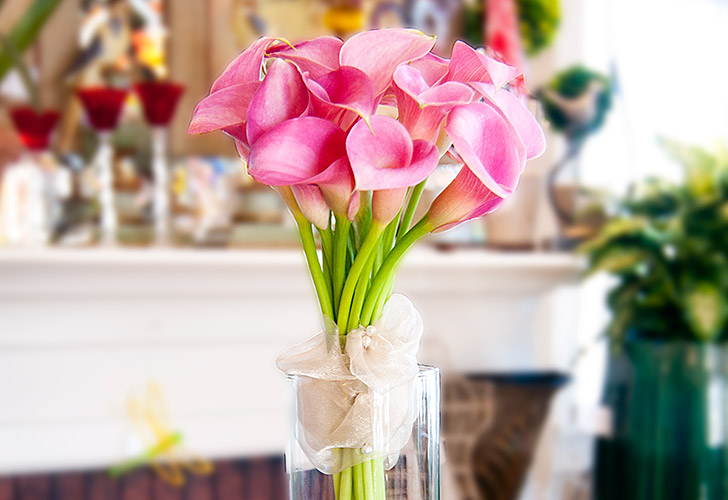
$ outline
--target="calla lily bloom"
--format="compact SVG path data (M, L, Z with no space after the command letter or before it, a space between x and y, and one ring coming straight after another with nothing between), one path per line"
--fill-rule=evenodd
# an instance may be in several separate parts
M358 190L373 190L372 209L372 219L384 224L392 220L399 210L406 195L406 188L417 184L427 178L437 166L439 155L436 147L430 142L423 140L412 140L406 128L398 121L390 117L376 115L371 118L370 127L362 120L356 123L350 131L346 141L347 154L351 165Z
M232 61L218 78L213 83L211 89L211 94L231 86L248 82L259 82L261 79L262 66L264 59L266 50L275 44L283 43L280 40L269 37L261 37Z
M321 189L317 185L303 184L298 184L290 186L299 208L307 220L314 224L317 227L324 230L328 228L330 219L330 210L323 196Z
M365 31L354 35L342 45L340 55L340 66L352 66L361 70L371 78L374 84L374 92L377 97L383 94L391 84L393 73L399 64L418 59L428 54L435 44L435 38L415 30L390 28L386 29Z
M246 136L248 144L252 145L262 134L289 119L302 116L307 110L309 105L309 93L298 70L292 63L282 60L275 60L271 63L266 77L250 101L247 112L247 119Z
M316 80L307 79L307 84L310 91L313 108L313 113L317 116L330 120L340 125L344 130L348 129L359 116L367 120L375 110L374 89L372 80L362 71L356 68L348 66L343 66L338 69L324 75Z
M446 129L452 139L456 152L465 165L454 181L434 200L427 215L427 221L435 232L443 231L468 220L479 217L493 211L515 190L527 158L533 158L529 154L540 155L543 151L543 136L535 133L526 122L526 117L520 114L520 109L512 114L517 128L497 105L488 103L472 103L454 108L448 118ZM509 106L513 106L513 101L505 98ZM524 131L524 136L519 135L519 129Z
M428 86L433 86L444 81L445 78L449 71L449 60L440 57L431 53L429 53L421 58L408 63L409 66L418 70L424 79Z
M445 128L457 152L474 175L480 179L483 184L500 197L506 198L515 187L526 162L526 148L513 126L500 111L485 103L472 103L454 108L450 114Z
M345 133L338 127L329 121L315 117L302 117L286 121L260 137L252 147L247 172L260 183L277 186L308 183L311 178L319 174L335 161L346 154Z
M427 83L419 70L409 65L400 65L394 73L394 87L399 113L399 120L409 131L413 139L422 139L432 142L437 140L441 125L447 114L454 106L470 103L474 96L473 90L467 85L457 82L449 82L431 87Z
M251 148L247 172L258 182L274 186L291 186L300 209L309 220L322 229L328 228L328 216L330 208L324 197L324 188L332 204L332 208L340 209L346 213L352 198L353 186L353 177L347 163L335 162L346 155L345 142L345 133L338 127L329 121L316 117L302 117L286 121L260 137Z
M485 186L479 178L465 165L456 177L438 196L433 202L426 216L428 222L432 228L432 233L443 232L464 222L487 214L495 210L504 202L505 198L498 196Z
M221 129L242 125L244 130L244 126L247 121L247 113L248 107L255 93L260 85L260 82L246 82L227 87L209 95L199 102L195 110L189 129L189 133L199 134Z
M281 60L271 62L268 74L263 82L256 80L242 83L223 88L210 94L197 105L189 129L189 133L202 133L221 129L236 140L236 144L242 157L246 160L251 144L262 134L285 120L303 115L309 107L309 93L298 70L291 63Z
M339 55L343 42L339 38L328 36L324 36L296 44L292 46L284 44L275 45L270 47L266 52L266 56L284 59L295 63L300 69L302 73L308 73L312 79L317 79L339 68Z
M353 220L359 209L360 203L360 198L355 192L355 182L353 174L348 158L344 156L335 161L321 173L308 180L308 183L313 184L319 187L328 207L337 215L341 215L346 216L349 220Z
M449 64L449 70L446 80L466 83L471 82L481 82L490 83L499 88L512 81L521 74L520 70L499 61L477 51L462 41L458 41L453 45L452 55Z
M514 127L526 147L526 155L529 160L540 156L545 150L546 145L543 130L536 119L518 97L504 89L497 90L493 85L477 82L471 82L471 86L489 103L501 111Z
M430 142L423 140L412 140L406 128L395 119L385 116L374 115L370 121L371 129L362 119L353 126L346 140L346 149L356 181L356 189L361 190L372 190L406 188L425 180L435 169L439 158L436 147Z

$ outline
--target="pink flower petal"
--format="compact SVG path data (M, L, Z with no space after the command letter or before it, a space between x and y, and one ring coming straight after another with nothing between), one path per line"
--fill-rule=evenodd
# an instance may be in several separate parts
M470 170L477 176L486 187L501 197L506 197L515 189L521 172L525 166L526 150L515 129L502 113L485 103L472 103L453 108L448 117L448 122L445 128L456 150Z
M396 120L385 116L373 116L370 122L371 130L364 121L357 122L352 128L348 135L346 142L347 153L357 182L358 189L386 189L390 171L408 166L412 160L413 146L412 141L405 127ZM382 170L387 174L382 176ZM373 182L376 186L372 187Z
M409 63L410 66L418 70L424 79L428 86L433 86L438 83L441 83L449 71L449 60L444 59L431 53L430 53L419 59Z
M395 189L384 189L374 191L372 195L372 220L382 224L389 224L399 212L405 199L407 192L406 187Z
M291 186L292 192L301 211L308 220L320 229L327 229L329 225L330 215L330 210L325 200L321 189L317 185L302 184Z
M478 82L470 83L484 98L486 102L489 102L498 107L515 128L524 144L526 148L526 155L529 160L539 157L545 151L546 145L544 133L540 125L536 119L520 99L505 89L496 90L493 86Z
M399 120L409 131L413 139L423 139L434 143L438 138L440 127L448 112L454 106L471 102L474 94L471 88L464 84L456 82L449 82L430 88L418 70L412 66L400 65L394 73L394 86L399 112Z
M253 178L262 183L275 186L305 183L318 174L336 160L346 154L346 135L341 129L329 121L315 117L304 117L288 120L260 137L253 146L250 153L248 172Z
M220 129L234 125L247 122L247 110L254 94L260 84L259 82L247 82L224 88L205 97L196 107L189 129L189 133L198 134Z
M505 200L486 187L476 175L465 165L454 180L437 197L433 202L427 214L427 219L434 228L433 232L440 232L451 228L461 223L494 211Z
M347 129L355 119L357 115L367 120L375 110L373 83L367 75L359 69L347 66L343 66L337 70L329 73L314 81L307 80L308 87L311 91L314 115L330 120Z
M261 75L261 69L265 53L268 48L280 40L268 37L261 37L232 61L212 85L211 94L230 86L247 82L256 82L260 81Z
M236 150L243 161L247 163L249 158L250 151L250 147L248 144L241 141L237 139L234 140Z
M423 92L429 89L431 85L427 83L419 69L411 65L402 64L396 69L393 75L393 80L395 89L399 89L404 91L414 98L416 98Z
M447 76L447 80L452 81L457 81L465 83L475 81L480 81L489 83L493 83L496 87L501 87L515 78L521 73L518 69L498 61L483 54L477 51L462 41L457 41L453 48L452 55L449 66L449 72Z
M358 210L359 204L359 197L354 195L355 182L353 173L348 158L344 156L335 161L321 173L311 178L308 182L319 186L328 205L336 214L344 214L352 220Z
M357 122L350 132L346 142L347 153L353 169L357 190L366 190L395 189L414 185L428 177L437 166L438 156L436 147L428 141L412 141L405 127L392 118L384 116L373 116L371 120L372 132L363 121Z
M275 60L271 63L266 77L252 99L248 108L247 137L249 144L253 144L263 134L288 119L299 117L307 110L309 103L309 94L299 71L292 63L282 60Z
M341 49L340 56L340 65L345 66L353 66L365 72L374 81L374 92L377 97L389 87L395 68L401 63L421 58L427 54L434 47L435 39L418 31L406 29L388 29L364 31L353 36L345 42Z
M302 73L308 72L311 79L317 79L326 74L339 68L339 55L343 42L339 38L328 36L324 36L299 43L291 47L287 45L280 45L268 50L267 56L285 59L295 63L300 69Z

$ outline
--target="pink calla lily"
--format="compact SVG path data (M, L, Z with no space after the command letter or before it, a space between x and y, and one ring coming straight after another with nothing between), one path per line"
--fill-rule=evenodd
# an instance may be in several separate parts
M339 38L328 36L324 36L296 44L293 46L281 44L271 47L266 53L267 57L272 57L284 59L295 63L300 69L302 73L308 73L311 79L317 79L339 68L339 55L343 42Z
M433 228L432 232L443 232L464 222L487 214L493 211L501 205L506 199L492 192L470 169L464 166L456 177L437 197L433 202L426 216L429 224Z
M408 65L418 70L424 79L428 86L433 86L442 82L445 78L449 71L449 61L431 53L429 53L421 58L410 62Z
M446 79L450 81L457 81L465 83L472 82L482 82L491 83L499 88L515 79L521 72L516 68L503 63L477 51L462 41L457 41L454 45L449 65L449 71Z
M297 184L290 186L298 207L306 218L308 220L320 229L328 229L330 218L330 210L319 186L308 184Z
M427 178L436 168L439 156L436 148L432 143L422 140L412 141L407 129L395 119L385 116L374 115L371 119L369 128L364 121L357 122L350 131L346 141L347 154L356 180L356 189L361 190L374 190L403 188L417 184Z
M311 94L314 115L333 121L338 124L344 129L348 129L358 116L368 120L375 108L374 89L371 79L363 72L356 68L348 66L343 67L324 75L316 80L308 79L307 84Z
M497 105L488 103L473 103L454 108L448 118L446 129L452 140L459 159L465 164L456 178L433 202L426 217L434 232L443 231L468 220L482 216L495 210L516 188L527 157L527 148L515 127ZM528 137L532 153L540 154L537 140ZM523 121L525 117L519 116L516 121Z
M247 82L227 87L209 95L199 102L194 112L189 129L189 133L199 134L243 124L247 121L247 115L248 107L255 93L259 86L259 82Z
M335 161L346 154L345 133L338 127L329 121L316 117L301 117L286 121L261 136L252 147L248 167L249 174L257 181L268 185L279 186L306 183L313 177L320 173Z
M540 156L545 150L546 145L543 130L536 119L518 97L504 89L497 89L492 85L479 82L471 82L471 86L489 103L497 107L512 124L518 133L526 148L526 156L529 160Z
M344 156L335 161L321 173L309 179L308 183L317 185L321 190L323 196L328 206L336 215L345 215L349 220L353 220L359 208L359 197L355 193L355 179L348 158Z
M399 64L418 59L428 54L435 44L435 38L414 30L390 28L386 29L365 31L354 35L342 45L340 55L340 66L352 66L361 70L371 78L374 84L374 90L375 96L379 96L385 92L391 83L393 73Z
M250 101L247 116L248 121L246 129L247 142L252 145L263 134L286 120L302 116L307 111L309 104L309 93L298 70L292 63L282 60L272 60L266 77Z
M485 103L473 103L456 107L450 112L445 129L450 137L457 152L476 177L495 194L504 198L508 196L516 186L521 172L525 166L526 158L526 148L513 126L500 111Z
M211 94L230 86L248 82L258 82L261 78L261 71L266 51L273 45L281 42L280 40L269 37L262 37L256 41L247 49L234 59L212 85L211 90Z
M329 227L331 213L354 220L362 191L372 191L371 206L372 221L381 226L390 222L401 209L408 188L426 180L446 151L465 164L458 176L436 199L426 216L426 229L440 231L494 210L514 191L527 160L543 154L545 143L542 129L518 96L503 87L519 88L520 71L460 42L455 43L450 60L433 55L434 38L409 29L384 29L358 33L345 42L333 37L322 37L292 45L280 39L261 38L238 56L213 83L211 93L197 105L189 132L201 133L219 129L234 138L239 155L248 162L249 174L261 183L279 187L298 218L304 216L322 230Z
M402 65L394 72L394 87L399 113L399 120L409 131L413 139L422 139L432 142L437 140L441 125L447 114L454 106L470 103L474 96L473 90L467 85L457 82L448 82L430 87L419 70L412 66Z

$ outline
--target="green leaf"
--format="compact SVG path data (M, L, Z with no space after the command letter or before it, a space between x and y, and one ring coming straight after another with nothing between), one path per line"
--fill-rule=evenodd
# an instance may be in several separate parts
M30 46L37 36L40 30L51 15L60 4L62 0L36 0L26 11L18 22L8 34L7 39L18 52L21 53ZM0 80L2 80L6 74L13 66L13 59L6 49L0 52Z
M638 234L647 227L647 221L643 218L617 218L607 223L595 237L587 241L578 247L577 252L584 254L594 253L606 247L615 239L624 236Z
M587 271L587 275L591 275L595 273L603 271L618 274L633 270L640 264L649 259L649 255L643 249L627 248L614 246L596 255Z
M720 335L725 323L726 312L726 305L720 290L711 283L703 282L696 286L686 294L684 298L685 314L688 322L697 338L704 341L712 341L717 339Z

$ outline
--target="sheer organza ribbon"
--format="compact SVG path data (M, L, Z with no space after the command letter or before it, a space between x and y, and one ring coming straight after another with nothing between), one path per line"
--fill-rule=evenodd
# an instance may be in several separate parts
M386 469L396 465L400 451L409 440L416 415L416 391L415 380L419 370L416 358L423 330L422 317L407 297L396 293L386 303L380 319L367 328L361 327L348 333L343 352L336 332L322 332L306 342L292 348L277 358L277 367L289 376L296 376L297 406L296 436L299 446L313 466L323 473L332 474L375 457L383 457Z

